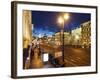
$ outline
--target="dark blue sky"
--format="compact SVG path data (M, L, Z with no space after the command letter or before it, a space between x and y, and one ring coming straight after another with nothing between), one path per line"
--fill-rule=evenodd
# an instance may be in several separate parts
M57 21L58 17L63 13L59 12L54 12L40 11L32 11L32 24L34 24L34 28L33 35L37 35L41 34L44 35L44 34L48 35L48 36L53 34L59 31L60 31L60 29L61 25L57 23ZM65 30L64 28L65 31L69 31L74 29L78 27L79 27L80 24L85 22L91 20L91 14L83 13L69 13L70 15L70 17L68 21L65 21L65 27L64 25Z

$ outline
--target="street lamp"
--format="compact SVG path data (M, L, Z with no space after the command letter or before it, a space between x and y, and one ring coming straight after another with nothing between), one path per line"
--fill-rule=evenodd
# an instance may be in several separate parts
M63 67L64 65L64 30L65 20L68 20L70 16L69 13L65 13L61 15L58 19L58 23L62 25L61 27L61 31L62 41L62 46L63 44L62 49L63 63Z
M71 17L70 16L69 13L65 13L67 14L64 14L64 19L67 20Z
M58 23L61 24L64 22L63 18L61 17L58 18Z

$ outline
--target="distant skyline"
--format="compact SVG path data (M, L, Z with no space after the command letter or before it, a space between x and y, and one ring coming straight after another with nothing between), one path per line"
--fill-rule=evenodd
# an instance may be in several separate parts
M62 13L63 12L54 12L40 11L32 11L32 24L34 24L34 26L33 35L38 36L41 34L41 36L45 34L48 36L50 36L57 32L61 31L60 30L61 25L57 22L57 21L59 17ZM68 21L65 21L64 30L65 31L70 31L78 27L79 27L79 25L83 23L91 20L91 14L85 13L69 13L70 15L70 17Z

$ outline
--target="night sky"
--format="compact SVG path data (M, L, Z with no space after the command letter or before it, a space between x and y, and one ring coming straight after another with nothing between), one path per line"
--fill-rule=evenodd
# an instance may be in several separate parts
M57 32L61 31L60 30L61 25L57 22L57 21L59 17L62 13L60 12L54 12L40 11L32 11L32 24L34 24L34 26L33 35L38 36L40 33L42 35L47 34L45 35L50 36ZM64 30L65 31L70 31L78 27L79 27L80 24L85 22L91 20L91 14L83 13L70 13L69 12L70 16L69 20L65 21Z

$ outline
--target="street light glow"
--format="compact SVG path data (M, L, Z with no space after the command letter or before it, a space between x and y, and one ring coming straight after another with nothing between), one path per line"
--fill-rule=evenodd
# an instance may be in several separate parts
M68 20L70 16L69 15L67 12L64 16L64 19L67 20Z
M68 20L70 17L69 13L65 13L65 14L59 17L58 20L59 25L60 24L64 23L64 20Z
M58 23L62 24L64 21L62 17L59 17L58 19Z

